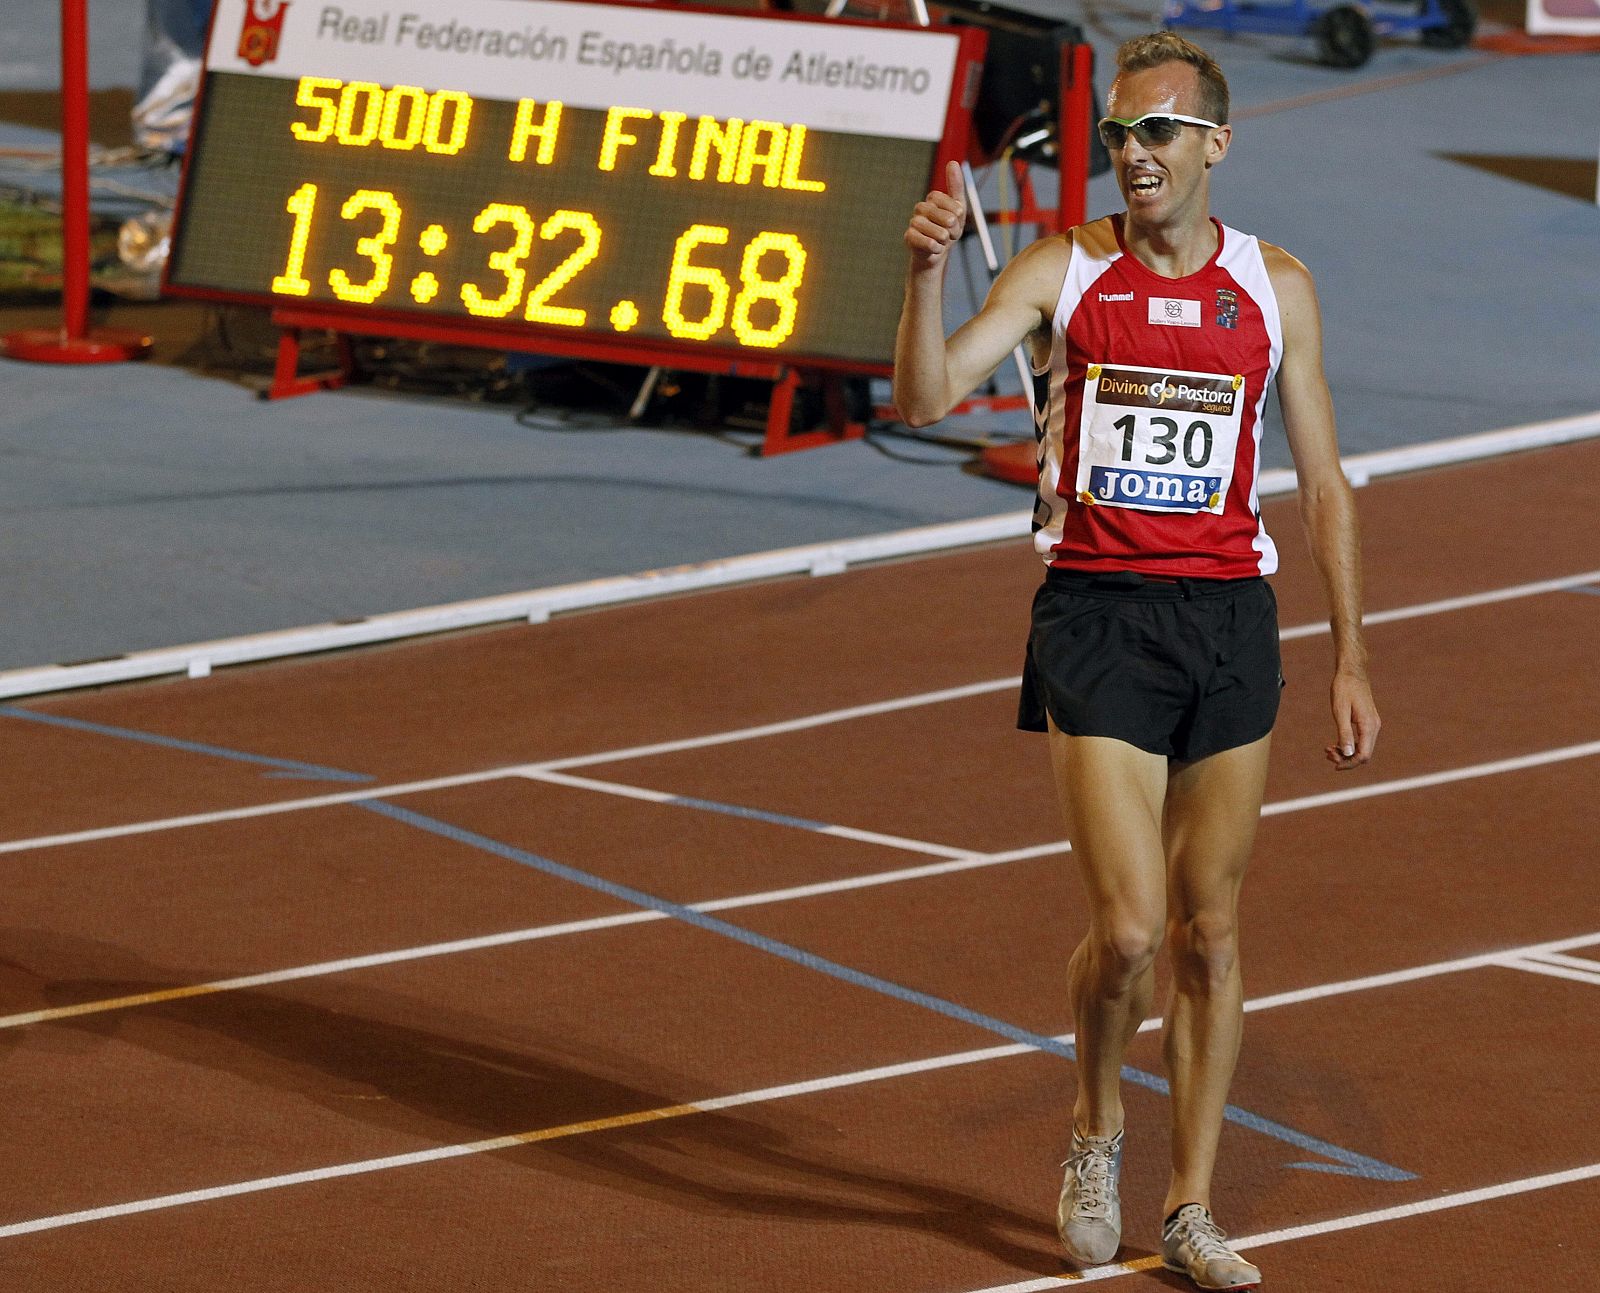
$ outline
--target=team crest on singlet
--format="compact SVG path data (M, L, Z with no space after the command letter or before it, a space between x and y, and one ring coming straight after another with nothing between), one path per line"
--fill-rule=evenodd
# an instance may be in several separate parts
M1216 299L1215 322L1220 328L1237 329L1239 321L1238 293L1230 289L1218 288L1215 293Z
M1244 376L1091 364L1084 379L1076 494L1081 503L1169 513L1222 513L1231 481L1242 422Z

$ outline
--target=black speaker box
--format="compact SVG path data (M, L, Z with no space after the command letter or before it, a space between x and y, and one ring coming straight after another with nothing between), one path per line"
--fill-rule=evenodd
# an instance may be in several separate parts
M982 160L994 160L1010 145L1018 158L1049 167L1057 167L1061 52L1064 47L1086 42L1079 25L997 5L985 0L941 0L937 20L954 25L977 25L988 32L987 53L972 120ZM1110 168L1093 120L1088 123L1090 173L1097 176ZM1094 118L1098 121L1101 100L1097 92L1092 92Z

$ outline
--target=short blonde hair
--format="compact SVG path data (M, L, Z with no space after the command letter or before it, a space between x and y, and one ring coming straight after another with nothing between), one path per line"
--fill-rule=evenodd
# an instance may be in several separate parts
M1159 31L1130 39L1117 50L1116 60L1119 73L1130 73L1149 69L1173 62L1184 62L1195 68L1200 82L1203 113L1220 125L1228 121L1230 99L1227 81L1219 65L1205 50L1181 36L1169 31Z

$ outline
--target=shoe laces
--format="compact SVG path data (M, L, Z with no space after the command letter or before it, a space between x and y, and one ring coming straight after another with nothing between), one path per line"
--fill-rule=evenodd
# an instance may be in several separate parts
M1196 1255L1206 1260L1242 1260L1227 1245L1225 1235L1208 1213L1200 1208L1184 1213L1175 1223L1175 1230L1180 1240L1189 1245Z
M1071 1170L1076 1180L1078 1207L1083 1213L1094 1216L1108 1216L1110 1211L1112 1188L1113 1149L1108 1141L1107 1146L1089 1145L1072 1153L1062 1165Z

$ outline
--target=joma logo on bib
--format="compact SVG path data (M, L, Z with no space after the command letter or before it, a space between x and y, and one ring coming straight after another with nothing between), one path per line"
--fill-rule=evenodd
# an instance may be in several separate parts
M1222 478L1216 475L1206 476L1175 475L1149 471L1118 469L1096 466L1091 469L1088 493L1093 502L1169 510L1198 511L1220 506Z
M1078 501L1089 506L1110 506L1171 513L1221 513L1225 508L1241 428L1244 380L1242 376L1172 371L1165 373L1092 363L1085 373L1076 490Z

